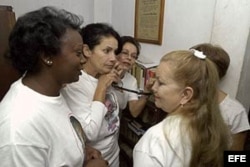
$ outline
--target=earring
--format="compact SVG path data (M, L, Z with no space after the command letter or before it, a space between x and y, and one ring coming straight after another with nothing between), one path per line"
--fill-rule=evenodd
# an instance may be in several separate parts
M45 62L49 65L52 65L54 63L52 61L48 60Z

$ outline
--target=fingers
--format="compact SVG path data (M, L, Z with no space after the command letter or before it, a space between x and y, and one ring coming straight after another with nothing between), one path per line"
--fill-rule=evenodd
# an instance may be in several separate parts
M111 85L114 82L118 83L119 81L120 83L121 77L121 76L124 70L122 66L119 62L116 62L116 63L113 68L109 73L101 75L99 78L100 85L101 84L103 84L107 86L107 87Z
M145 86L146 90L148 91L152 91L152 87L156 79L154 78L149 78Z
M108 167L109 165L109 163L106 159L105 162Z
M90 159L101 158L102 156L100 151L88 145L87 144L85 148L87 159Z
M123 71L123 70L114 69L108 74L106 75L110 75L109 76L112 80L112 82L116 82L116 83L120 81L121 79L121 75Z
M121 76L122 72L123 74L124 68L122 64L118 62L116 62L116 65L115 63L113 70L112 68L112 72L119 76Z
M117 61L114 66L113 69L118 70L121 68L122 68L121 63L118 61Z
M98 85L102 86L101 85L107 88L108 87L114 82L118 83L120 81L120 77L116 75L118 74L115 73L110 73L103 75L99 77L98 84Z
M147 81L148 85L153 85L156 79L154 78L149 78L148 83Z

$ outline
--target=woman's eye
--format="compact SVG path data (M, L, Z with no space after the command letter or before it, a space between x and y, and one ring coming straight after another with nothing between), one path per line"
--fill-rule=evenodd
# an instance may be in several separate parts
M136 60L138 57L136 54L132 54L131 57Z
M160 81L158 81L159 86L160 85L163 85L164 83Z
M104 53L106 53L106 54L110 52L112 50L110 49L104 49Z
M124 55L128 55L128 53L126 52L120 52Z

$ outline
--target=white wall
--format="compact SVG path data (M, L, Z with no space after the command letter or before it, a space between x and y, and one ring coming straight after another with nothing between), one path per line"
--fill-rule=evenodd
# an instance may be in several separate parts
M222 82L220 86L223 89L233 96L236 96L241 75L240 76L243 65L244 57L246 49L247 41L250 25L250 0L217 0L216 10L215 15L214 22L211 39L211 42L219 44L228 51L231 60L229 68L226 77Z
M248 36L248 40L245 54L243 62L243 67L241 72L241 76L238 88L238 90L236 98L240 100L242 104L246 107L247 111L249 111L250 105L250 100L249 96L250 88L250 77L249 73L250 65L250 34ZM250 28L249 31L250 32Z
M111 24L112 24L112 19L111 21L112 13L112 0L94 0L94 22L105 22Z
M7 5L12 6L14 11L16 15L16 17L18 17L23 14L32 10L34 10L40 8L44 6L55 6L61 8L63 8L78 15L79 15L83 16L84 20L84 24L87 24L93 22L94 18L94 9L93 11L94 5L94 1L92 0L1 0L0 3L0 5Z
M231 63L227 75L222 82L220 86L223 90L229 93L233 98L237 94L241 71L246 48L248 33L250 25L250 0L190 0L186 1L182 0L165 0L165 12L164 17L163 38L162 45L146 44L142 42L142 55L149 57L157 61L166 53L172 50L179 49L187 49L192 46L199 43L208 42L218 44L225 48L230 53ZM113 9L112 22L115 28L123 35L134 35L134 18L135 0L113 0ZM250 95L248 97L250 100Z
M157 61L166 53L172 50L179 49L186 49L197 43L205 41L209 41L211 34L214 9L215 4L215 0L208 0L204 1L198 0L190 0L186 1L180 0L165 0L164 22L163 33L163 37L162 46L158 45L141 43L142 45L142 49L141 54L147 57L151 57L153 59ZM113 10L112 21L115 28L123 35L134 35L134 26L135 0L113 0ZM129 7L123 7L125 6L131 6Z
M135 0L113 0L112 11L113 11L112 20L112 24L121 35L127 35L134 36L134 22L135 4Z

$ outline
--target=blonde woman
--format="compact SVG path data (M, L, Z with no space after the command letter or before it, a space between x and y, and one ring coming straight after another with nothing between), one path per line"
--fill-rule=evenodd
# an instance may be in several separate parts
M219 167L223 166L223 151L228 149L228 138L229 134L226 126L219 111L219 107L217 101L217 91L216 87L218 80L218 75L214 64L201 52L195 50L191 51L174 51L167 54L163 57L156 71L156 80L152 88L154 93L156 106L169 114L163 121L152 127L148 130L136 145L133 152L134 167L181 167L185 166L214 167Z

